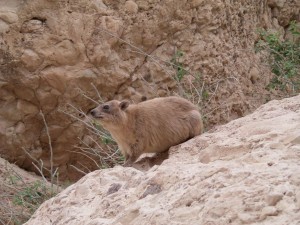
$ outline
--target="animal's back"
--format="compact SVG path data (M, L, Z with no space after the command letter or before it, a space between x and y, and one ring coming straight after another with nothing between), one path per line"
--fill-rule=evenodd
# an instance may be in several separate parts
M176 145L202 133L203 128L201 116L196 106L183 98L175 97L166 97L164 98L157 98L137 104L136 107L137 111L136 120L136 130L141 133L136 135L142 135L144 148L143 152L160 152L168 150L172 146Z

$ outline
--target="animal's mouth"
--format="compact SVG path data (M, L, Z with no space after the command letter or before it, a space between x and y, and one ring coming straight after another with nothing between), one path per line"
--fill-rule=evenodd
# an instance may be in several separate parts
M93 115L92 114L93 118L99 119L103 119L104 117L104 116L100 114L98 115Z
M90 113L91 116L96 119L103 119L104 117L105 116L101 113L96 111L97 110L92 110Z

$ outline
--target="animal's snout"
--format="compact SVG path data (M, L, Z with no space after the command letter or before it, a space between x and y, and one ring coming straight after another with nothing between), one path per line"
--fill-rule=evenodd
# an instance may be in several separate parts
M96 115L96 110L94 109L90 111L90 113L94 118Z
M97 108L95 108L91 110L90 113L91 116L97 119L102 119L103 118L103 114L101 112L100 113L98 108Z

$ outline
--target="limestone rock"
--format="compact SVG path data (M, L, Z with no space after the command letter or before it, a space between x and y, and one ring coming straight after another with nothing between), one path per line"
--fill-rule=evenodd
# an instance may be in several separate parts
M33 71L37 69L40 64L41 66L42 60L39 56L37 56L39 55L30 49L26 49L21 57L21 59L25 65L28 69L29 71Z
M284 4L285 4L286 0L268 0L267 3L268 1L268 5L271 5L269 6L274 7L283 8Z
M275 225L290 224L299 224L300 220L299 210L300 170L299 142L293 142L300 136L300 95L279 101L272 101L258 108L253 114L230 122L180 145L171 148L169 158L163 161L161 165L156 165L147 170L117 166L113 168L95 171L90 173L55 197L47 201L40 207L26 224L30 225L65 224L100 224L105 225L116 224L121 225L160 224L183 225L198 224L231 225L250 224L271 224ZM271 143L278 142L284 143L282 147L277 149L270 148ZM203 162L203 151L207 159Z
M266 201L269 206L274 206L283 198L283 194L281 193L271 193L266 197Z
M18 15L14 12L2 10L0 10L0 18L4 21L11 24L12 23L14 23L18 21Z
M7 23L0 19L0 33L4 33L8 31L9 29L9 25Z
M133 1L130 0L126 1L124 6L126 11L128 11L130 13L137 13L138 11L138 5Z

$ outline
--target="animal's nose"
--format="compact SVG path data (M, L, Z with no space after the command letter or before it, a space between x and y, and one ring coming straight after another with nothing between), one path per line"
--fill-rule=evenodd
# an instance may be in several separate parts
M95 109L94 109L90 111L90 114L93 116L97 115L96 114L96 113Z

